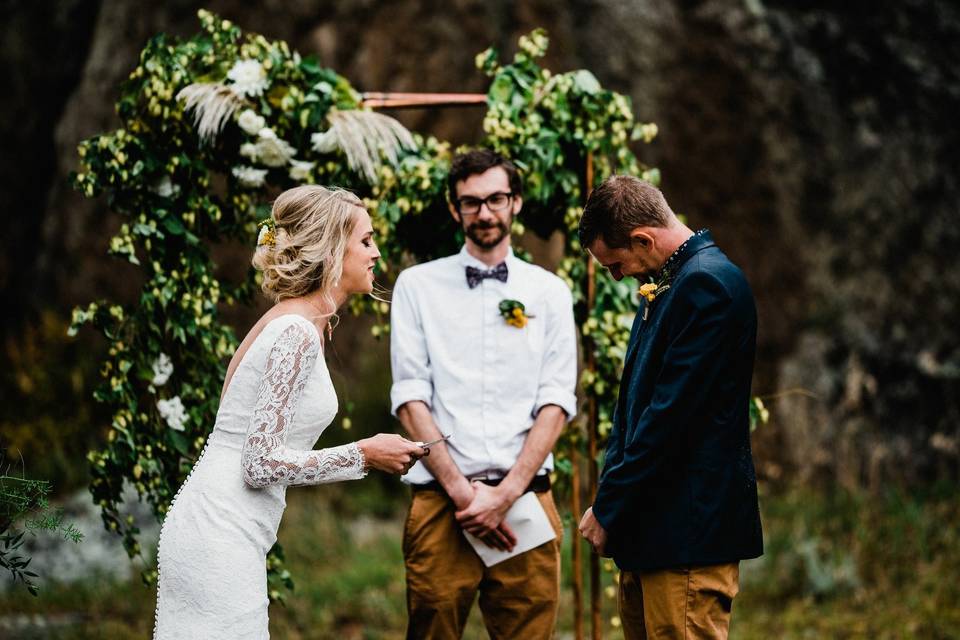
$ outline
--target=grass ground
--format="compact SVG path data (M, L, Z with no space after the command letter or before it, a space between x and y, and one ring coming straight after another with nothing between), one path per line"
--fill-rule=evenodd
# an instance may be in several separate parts
M873 497L795 492L762 498L767 555L742 565L741 595L735 600L732 639L880 638L960 638L960 503L956 486L934 488L909 495L898 492ZM271 607L272 637L287 639L390 639L403 637L405 620L403 572L400 539L403 503L379 491L365 496L361 502L344 500L346 488L292 489L280 536L297 586L286 606ZM37 599L20 590L0 595L0 637L37 638L148 638L153 620L154 592L138 583L92 579L81 585L59 585L47 579ZM622 637L612 622L615 606L612 573L604 573L604 637ZM570 568L566 567L559 636L571 638L572 612ZM487 638L475 607L465 638Z

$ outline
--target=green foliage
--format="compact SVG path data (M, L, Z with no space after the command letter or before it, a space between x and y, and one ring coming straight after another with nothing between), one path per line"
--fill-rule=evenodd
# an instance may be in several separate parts
M741 638L789 637L954 638L960 621L960 586L951 577L960 573L960 506L955 483L907 491L888 489L877 496L834 489L825 493L797 490L761 498L765 535L765 556L741 564L741 595L735 603L732 631Z
M9 571L15 583L21 582L33 596L38 595L39 587L32 579L40 577L28 568L31 561L30 557L22 554L21 549L26 532L47 531L54 532L76 543L82 541L83 535L73 524L65 523L63 510L50 508L48 500L52 485L47 481L7 475L9 469L0 478L0 568ZM0 467L4 462L4 456L0 451ZM20 530L16 525L21 522L25 530Z
M496 52L491 49L477 55L477 66L493 78L487 97L489 108L483 123L487 144L514 160L523 172L525 202L522 216L525 225L545 238L558 229L566 235L570 257L582 261L575 235L583 201L592 185L584 184L588 153L593 154L595 169L593 183L597 184L614 172L634 174L658 183L658 174L640 164L627 145L631 133L643 126L635 125L629 98L602 88L592 73L584 69L556 75L536 63L546 52L548 41L544 30L538 29L520 38L519 49L511 64L500 66Z
M135 306L100 301L74 311L71 333L90 323L111 343L96 398L111 409L112 420L106 443L88 456L93 478L90 487L108 528L120 534L130 557L141 554L133 519L122 514L121 489L129 482L160 519L200 453L215 418L226 361L238 345L234 330L221 321L221 305L249 304L257 286L256 274L219 274L211 257L211 246L231 242L253 247L258 223L269 215L269 201L278 191L302 183L322 183L352 189L366 200L383 253L382 270L390 273L410 259L423 260L453 253L462 240L447 211L445 180L451 157L450 144L414 135L417 148L401 150L394 163L382 163L374 181L350 169L342 150L331 143L332 120L339 111L363 109L358 92L340 75L291 50L286 43L247 33L205 11L199 12L203 32L184 42L159 34L148 43L118 100L121 129L86 140L78 149L83 163L73 182L89 198L104 194L110 207L123 218L120 230L109 242L109 253L136 266L144 279ZM493 50L478 55L478 66L491 76L483 143L512 157L525 173L525 210L512 231L520 236L527 226L543 237L559 231L565 238L566 256L557 272L573 289L578 322L598 367L583 374L582 389L598 401L601 436L607 434L636 300L630 285L596 274L596 306L587 310L587 265L574 234L586 192L616 170L658 181L657 171L642 166L627 146L631 139L651 140L656 126L634 124L629 98L604 89L586 69L556 75L536 63L548 46L545 34L539 30L521 38L513 63L501 65ZM356 299L350 309L377 313L374 336L386 333L384 302ZM289 582L277 550L269 558L272 598ZM561 447L557 469L569 468L564 450L582 444L583 417ZM593 160L592 185L584 182L589 155ZM195 105L187 111L180 96Z
M770 413L760 397L753 397L750 402L749 409L749 413L750 429L752 433L759 425L768 422Z
M803 491L765 495L761 503L766 539L765 557L741 563L741 589L733 604L731 638L746 640L821 638L936 639L956 638L960 622L960 584L951 577L960 574L960 504L956 499L957 485L877 496ZM371 490L367 484L361 487L328 487L291 492L279 535L298 576L297 596L285 607L270 607L271 635L284 638L403 638L406 621L401 544L405 499L397 496L381 507L395 511L387 518L339 511L337 504L354 506L358 496ZM30 619L74 620L36 637L126 639L148 636L153 619L154 595L129 583L100 578L77 584L51 584L40 599L24 599L16 593L0 594L0 616ZM838 568L846 564L856 567L857 583L838 581L835 588L817 592L809 578L799 546L813 540L824 567ZM564 566L558 636L572 635L570 566ZM616 591L609 576L604 576L603 620L616 614ZM472 611L465 638L486 638L476 606ZM565 546L575 538L575 520L566 512ZM622 638L622 632L605 624L604 638ZM372 505L379 494L378 490L369 498L360 498Z

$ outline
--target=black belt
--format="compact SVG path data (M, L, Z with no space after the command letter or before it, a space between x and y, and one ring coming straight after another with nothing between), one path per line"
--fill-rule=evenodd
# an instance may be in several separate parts
M530 492L541 493L550 490L551 483L549 474L543 474L534 477L524 492L525 493ZM444 493L446 492L438 481L434 480L423 484L412 484L411 487L414 492L429 490ZM490 486L497 486L504 480L502 479L479 479L480 482Z

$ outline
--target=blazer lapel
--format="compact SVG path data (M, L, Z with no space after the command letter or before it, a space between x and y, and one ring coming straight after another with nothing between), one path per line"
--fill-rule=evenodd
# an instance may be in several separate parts
M706 248L716 246L709 231L703 230L690 238L668 262L667 267L679 270L690 256ZM650 301L643 300L644 307L638 309L632 329L627 353L625 357L623 379L628 379L640 341L640 332L644 323L649 322L651 318L643 319L644 311L649 311ZM677 274L673 272L671 279L675 278ZM669 265L675 261L675 265Z
M631 336L628 345L628 350L625 358L622 379L629 379L629 373L640 342L640 330L644 322L642 311L638 309L631 331ZM644 300L645 306L650 304Z

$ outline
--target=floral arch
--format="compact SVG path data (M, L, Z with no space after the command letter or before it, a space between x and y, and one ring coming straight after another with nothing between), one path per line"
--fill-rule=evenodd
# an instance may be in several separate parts
M200 11L201 32L185 42L158 34L146 45L116 104L122 127L80 144L81 169L73 176L74 186L90 198L105 194L109 206L124 222L109 244L109 254L137 265L144 278L135 306L102 301L74 310L71 333L89 322L111 343L95 398L112 409L112 422L102 448L87 454L92 470L91 490L106 526L120 534L130 557L141 555L136 526L123 512L122 489L129 482L160 519L201 450L216 413L226 360L237 346L235 331L220 320L219 305L250 304L258 284L253 270L231 283L217 278L210 248L215 242L236 241L252 246L273 194L300 183L320 183L349 188L362 197L371 212L388 274L410 259L419 261L455 252L460 240L447 212L445 179L452 153L449 143L407 132L393 120L371 111L347 79L290 49L286 43L251 34L206 11ZM564 435L557 452L559 480L579 474L577 460L591 458L595 474L597 438L588 451L587 423L601 441L607 435L637 293L601 272L593 274L578 245L575 231L587 191L615 171L659 182L658 170L642 166L628 147L630 140L650 141L656 134L656 125L635 123L628 97L603 89L589 70L554 74L537 64L549 44L543 30L520 37L517 54L506 65L491 48L477 55L477 68L490 77L483 143L513 158L525 176L524 210L513 233L563 234L565 253L557 272L572 288L587 364L579 382L590 409ZM374 336L388 331L385 303L364 300L353 303L352 311L377 314ZM282 598L282 584L291 582L277 554L270 555L271 598Z

